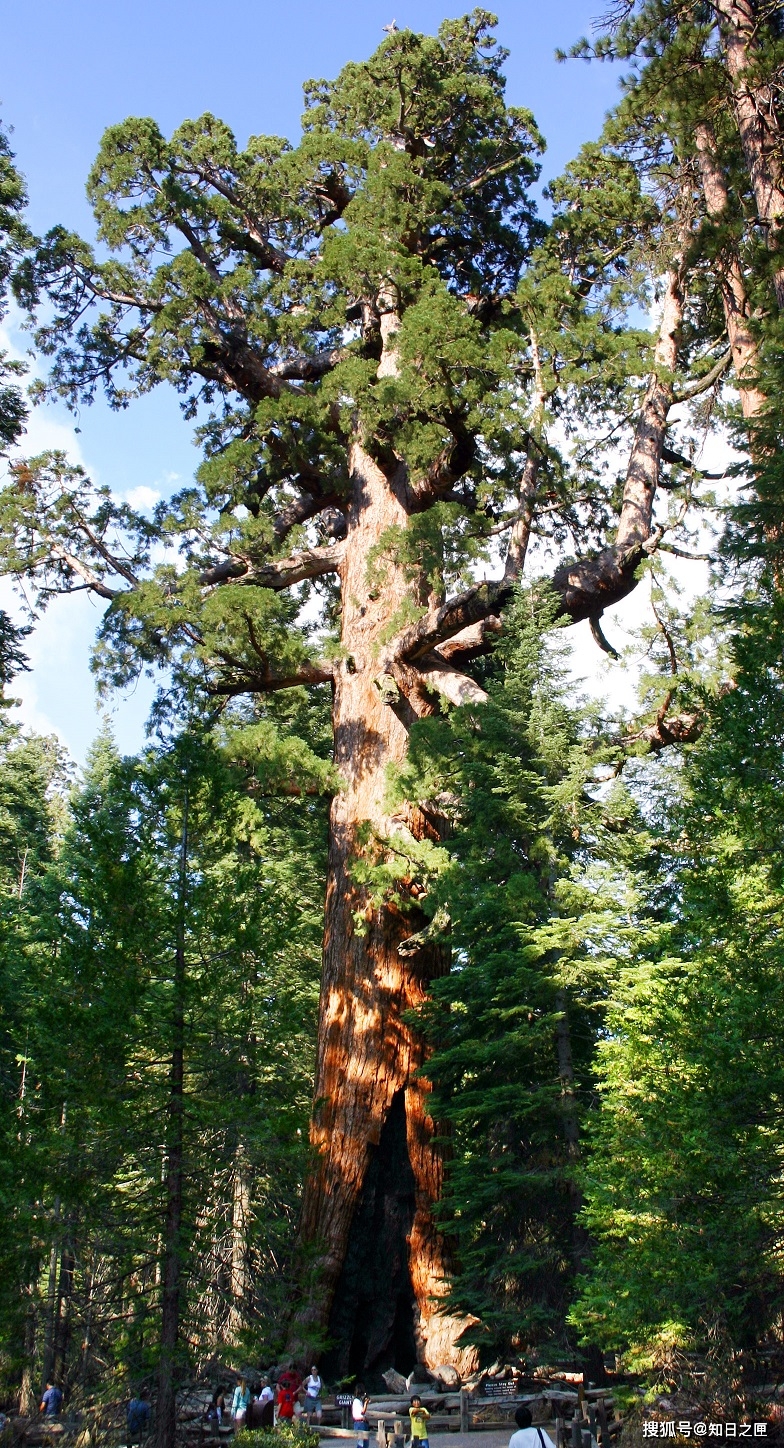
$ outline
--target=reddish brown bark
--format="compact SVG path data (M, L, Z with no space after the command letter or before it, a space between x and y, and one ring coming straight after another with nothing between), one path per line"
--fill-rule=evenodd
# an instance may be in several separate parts
M405 1016L423 1003L430 981L448 965L443 951L433 947L399 949L424 923L406 889L417 889L405 867L397 891L386 891L367 874L373 866L404 858L412 840L427 831L417 812L392 815L388 801L389 769L407 756L409 721L431 709L426 682L451 694L470 684L438 657L426 661L422 672L401 666L397 678L382 671L383 644L402 625L411 606L427 604L426 590L397 559L399 530L406 530L413 498L404 466L386 474L357 440L349 451L350 494L340 558L342 657L333 671L333 722L336 763L343 785L332 801L318 1054L311 1139L317 1163L306 1184L299 1244L312 1255L313 1287L295 1323L291 1347L305 1359L317 1348L341 1295L352 1296L341 1275L349 1265L357 1276L357 1252L349 1264L352 1232L367 1231L371 1167L374 1175L373 1192L390 1198L375 1205L375 1230L389 1228L387 1279L380 1290L398 1296L387 1317L377 1312L357 1344L358 1326L343 1311L342 1334L351 1337L356 1369L362 1371L392 1362L397 1308L409 1316L409 1335L418 1357L431 1365L466 1362L473 1357L455 1346L464 1324L436 1311L449 1271L448 1251L432 1215L441 1190L443 1159L433 1144L434 1125L428 1110L429 1087L417 1074L425 1058L424 1043ZM397 371L395 298L379 297L382 354L377 375L392 376ZM404 1130L391 1132L393 1112L404 1109ZM397 1184L382 1156L393 1152Z
M442 1161L433 1146L427 1084L416 1076L424 1058L423 1042L403 1016L422 1002L432 977L444 968L443 952L426 947L401 956L398 948L423 922L397 900L375 896L362 876L369 865L400 857L419 830L417 820L392 816L387 802L388 768L405 758L409 736L396 699L379 688L379 651L394 616L409 605L413 585L404 567L383 553L386 530L407 527L404 472L388 477L358 443L350 456L351 488L344 559L341 568L343 657L334 672L335 759L343 783L332 804L318 1057L311 1138L317 1164L306 1186L300 1240L314 1255L314 1285L295 1326L292 1348L309 1358L328 1321L373 1153L378 1150L393 1101L403 1095L407 1152L414 1183L414 1206L407 1240L418 1352L431 1364L462 1359L453 1343L463 1325L437 1315L432 1299L442 1295L448 1265L444 1243L434 1224L432 1208L440 1193Z
M731 252L720 260L719 280L727 329L744 417L750 420L758 415L765 403L765 396L755 384L758 366L758 350L750 325L750 308L744 279L737 253ZM715 138L712 128L707 122L699 122L695 130L695 142L707 213L713 222L721 222L728 212L729 196L725 176L717 160Z
M716 9L721 19L728 73L732 82L735 113L745 159L755 198L759 221L765 227L768 248L778 257L774 272L774 287L779 308L784 308L784 258L781 253L784 230L784 170L782 166L780 133L773 88L757 75L758 43L758 21L754 0L715 0Z

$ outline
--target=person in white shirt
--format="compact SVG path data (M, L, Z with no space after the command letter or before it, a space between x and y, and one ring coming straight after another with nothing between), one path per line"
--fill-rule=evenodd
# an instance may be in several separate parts
M365 1417L369 1400L363 1384L357 1384L352 1404L352 1415L353 1425L357 1435L357 1448L366 1448L369 1440L369 1433L368 1424Z
M316 1422L320 1424L322 1415L322 1403L321 1398L323 1385L316 1365L312 1365L310 1376L305 1380L305 1399L304 1410L307 1415L308 1425L310 1426L312 1417L315 1416Z
M259 1426L264 1429L270 1429L274 1427L275 1407L275 1393L268 1380L264 1380L259 1399L261 1407Z
M517 1431L510 1437L509 1448L555 1448L550 1436L538 1427L533 1427L531 1409L522 1404L515 1413L515 1421L517 1425Z

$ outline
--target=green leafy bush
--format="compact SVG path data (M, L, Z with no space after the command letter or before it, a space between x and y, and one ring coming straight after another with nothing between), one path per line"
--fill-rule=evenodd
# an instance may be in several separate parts
M279 1421L273 1430L265 1429L244 1430L236 1435L235 1442L238 1448L269 1448L273 1438L276 1448L319 1448L319 1434L317 1430L308 1427L304 1421L283 1422Z

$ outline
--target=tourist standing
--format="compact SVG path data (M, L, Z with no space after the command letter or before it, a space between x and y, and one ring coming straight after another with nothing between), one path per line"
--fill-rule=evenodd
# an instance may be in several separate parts
M261 1408L259 1426L265 1430L274 1428L275 1408L275 1393L268 1380L264 1380L259 1398Z
M413 1395L409 1412L411 1431L412 1448L429 1448L428 1427L429 1412L423 1406L419 1395Z
M40 1406L40 1411L48 1417L55 1417L59 1416L63 1398L62 1390L55 1384L47 1382L46 1389L42 1396L42 1400Z
M277 1414L278 1420L289 1421L293 1420L295 1399L301 1384L301 1380L291 1360L278 1379Z
M305 1401L304 1408L307 1416L308 1426L310 1426L313 1415L317 1423L321 1423L322 1413L322 1397L323 1385L316 1365L312 1365L309 1377L305 1381Z
M232 1418L235 1432L239 1432L244 1427L251 1395L245 1379L241 1378L239 1383L235 1389L232 1402Z
M141 1443L147 1436L149 1432L151 1416L151 1409L148 1390L144 1387L136 1397L132 1398L128 1406L126 1417L128 1442L129 1448L133 1445Z
M364 1384L358 1383L355 1389L355 1393L352 1403L352 1417L354 1428L357 1434L357 1448L365 1448L369 1441L369 1428L366 1418L366 1413L369 1401Z
M532 1426L532 1414L530 1408L522 1404L515 1412L515 1421L518 1429L510 1438L509 1448L554 1448L551 1437L540 1428Z

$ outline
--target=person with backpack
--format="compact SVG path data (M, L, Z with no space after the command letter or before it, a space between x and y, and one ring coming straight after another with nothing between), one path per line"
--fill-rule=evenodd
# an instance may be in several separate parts
M510 1438L509 1448L555 1448L550 1436L540 1428L532 1426L532 1414L530 1408L522 1404L515 1412L515 1421L518 1430Z

